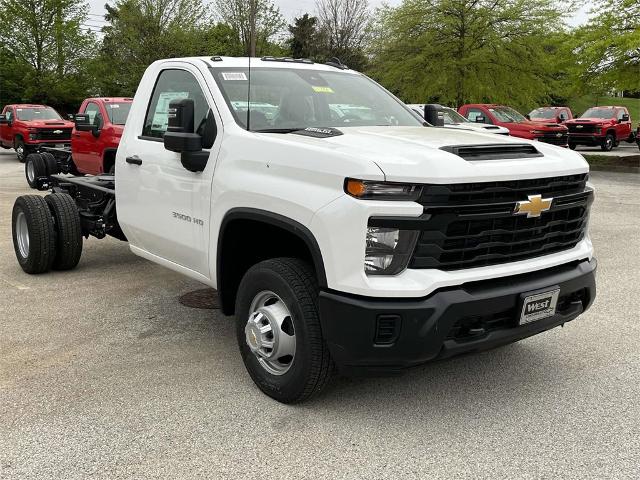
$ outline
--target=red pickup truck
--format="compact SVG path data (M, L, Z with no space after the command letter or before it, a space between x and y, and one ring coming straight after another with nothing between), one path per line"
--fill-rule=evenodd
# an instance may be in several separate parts
M599 106L590 108L579 117L565 123L569 130L569 147L574 150L577 145L600 146L602 150L609 151L618 146L619 142L623 140L632 143L635 139L635 135L632 129L632 124L629 113L626 107L618 106Z
M57 147L63 147L70 143L73 123L63 119L57 111L47 105L27 104L12 104L4 107L0 116L0 145L4 148L14 148L19 161L24 162L28 153L42 146Z
M132 102L131 98L90 98L83 101L79 110L71 138L71 155L74 168L77 172L84 174L96 174L112 172L115 164L115 155Z
M459 113L471 121L496 125L504 127L508 129L511 136L534 140L538 140L543 142L566 147L568 143L568 132L566 127L555 122L536 122L529 120L511 107L494 104L467 104L458 109Z
M74 116L75 121L71 137L71 148L40 148L38 152L27 155L25 166L25 174L27 181L32 188L46 188L46 178L50 175L57 173L70 173L74 175L113 173L115 168L115 155L132 102L132 98L113 98L90 98L83 101L78 114Z

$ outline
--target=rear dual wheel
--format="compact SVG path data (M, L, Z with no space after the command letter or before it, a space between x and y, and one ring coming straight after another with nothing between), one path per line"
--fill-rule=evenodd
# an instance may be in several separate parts
M40 153L31 153L27 155L25 162L25 176L30 188L43 190L38 183L37 179L40 177L45 177L59 173L59 170L57 162L54 156L48 152L44 152Z
M17 198L14 204L12 215L12 229L14 248L17 259L21 267L26 273L35 274L47 272L52 268L59 270L68 270L74 268L79 261L82 250L82 236L79 215L74 201L68 194L55 193L43 197L36 195L26 195Z

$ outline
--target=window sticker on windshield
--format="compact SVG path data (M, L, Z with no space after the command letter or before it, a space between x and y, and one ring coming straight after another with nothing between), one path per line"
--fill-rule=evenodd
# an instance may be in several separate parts
M320 93L334 93L334 91L330 88L332 87L324 86L312 86L312 88L315 92Z
M21 108L17 108L16 110L20 112L20 111L24 110Z
M225 81L245 81L248 79L247 78L244 72L222 72L222 76Z
M119 105L117 104L109 104L109 107L113 109L114 108L119 108Z

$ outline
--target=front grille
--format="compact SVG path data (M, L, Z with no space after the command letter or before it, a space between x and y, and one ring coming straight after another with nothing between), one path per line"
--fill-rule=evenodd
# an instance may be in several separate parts
M37 139L42 140L71 140L71 128L52 128L50 129L39 129L37 132Z
M421 233L408 268L435 268L443 270L454 270L492 265L531 258L573 248L585 234L592 194L591 190L586 188L586 174L541 179L465 184L435 185L425 185L419 201L425 208L419 227ZM525 200L534 194L541 194L543 198L553 197L551 209L534 218L513 214L516 202Z
M594 124L582 123L583 124L578 123L578 124L568 124L569 133L585 134L589 134L594 133L596 128Z
M542 136L536 139L542 142L562 146L566 146L568 143L568 133L562 133L559 137L556 131L555 133L547 133Z

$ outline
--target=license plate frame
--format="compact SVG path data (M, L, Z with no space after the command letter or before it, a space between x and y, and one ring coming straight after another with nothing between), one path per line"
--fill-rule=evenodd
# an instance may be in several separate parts
M531 292L521 294L518 325L527 325L555 315L560 292L560 286L553 286L547 288Z

